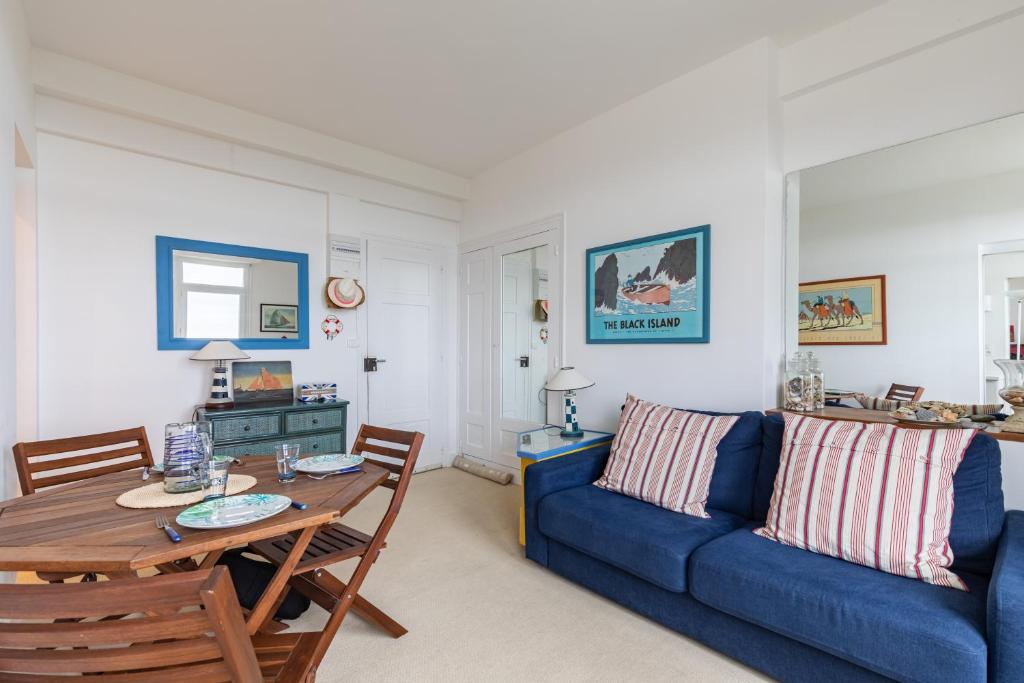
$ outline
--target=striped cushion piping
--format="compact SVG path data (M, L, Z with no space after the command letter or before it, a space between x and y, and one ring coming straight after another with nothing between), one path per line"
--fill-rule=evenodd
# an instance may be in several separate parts
M966 584L948 568L954 561L948 540L953 512L953 476L977 431L960 429L936 430L906 429L884 424L826 420L787 413L782 455L766 524L753 532L771 540L932 584L967 590Z
M599 487L648 502L667 509L699 517L708 518L705 508L719 443L737 420L739 416L711 416L679 410L641 400L628 395L604 473L594 484Z

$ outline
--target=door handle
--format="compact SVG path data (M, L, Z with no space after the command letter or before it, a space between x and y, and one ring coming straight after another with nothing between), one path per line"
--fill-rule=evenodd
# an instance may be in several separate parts
M374 372L378 371L379 364L386 362L386 359L370 357L366 357L364 360L364 372Z
M527 355L518 357L519 367L524 368L528 368L530 364L530 357Z

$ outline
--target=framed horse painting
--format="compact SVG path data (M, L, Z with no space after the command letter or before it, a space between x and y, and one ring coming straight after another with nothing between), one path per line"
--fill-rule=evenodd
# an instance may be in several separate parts
M854 278L847 278L799 283L799 345L883 345L887 343L887 336L885 275L876 275Z

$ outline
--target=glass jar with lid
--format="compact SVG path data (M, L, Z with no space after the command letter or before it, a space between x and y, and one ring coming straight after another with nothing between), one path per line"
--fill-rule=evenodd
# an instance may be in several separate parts
M807 352L807 369L813 395L813 410L822 410L825 406L825 390L824 375L820 359L815 356L813 352Z

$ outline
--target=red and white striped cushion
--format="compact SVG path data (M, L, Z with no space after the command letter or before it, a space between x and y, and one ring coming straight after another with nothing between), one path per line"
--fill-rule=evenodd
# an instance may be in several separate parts
M934 584L968 590L962 580L948 569L954 560L948 539L953 511L953 477L976 431L960 429L906 429L884 424L825 420L787 413L782 453L766 525L754 532L770 540Z
M738 416L709 416L675 409L638 399L628 394L603 476L593 484L599 487L693 516L708 518L705 508L719 443L737 420Z
M860 393L855 393L854 397L861 405L864 409L874 410L893 411L912 402L908 400L904 400L890 399L875 397Z

